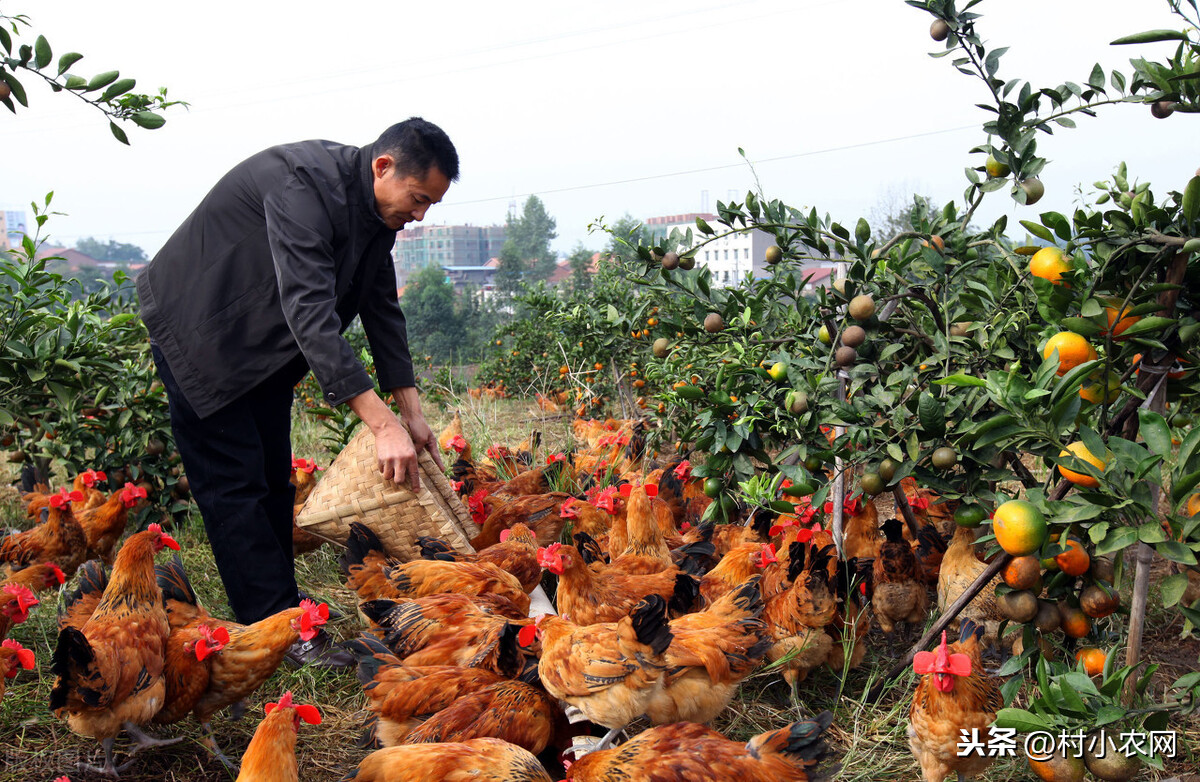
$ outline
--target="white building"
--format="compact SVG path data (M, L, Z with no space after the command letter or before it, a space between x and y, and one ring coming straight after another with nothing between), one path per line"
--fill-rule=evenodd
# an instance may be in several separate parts
M710 268L713 283L721 288L739 284L749 274L761 279L769 274L765 258L766 249L776 243L773 234L757 229L743 231L714 238L701 234L696 227L696 218L702 218L719 234L728 229L718 223L715 215L704 213L685 214L647 218L643 224L656 234L665 237L675 228L682 233L692 229L693 246L702 246L695 254L697 265ZM804 272L809 273L837 266L836 262L824 263L809 262L804 265ZM820 285L831 273L827 271L814 274L814 283Z

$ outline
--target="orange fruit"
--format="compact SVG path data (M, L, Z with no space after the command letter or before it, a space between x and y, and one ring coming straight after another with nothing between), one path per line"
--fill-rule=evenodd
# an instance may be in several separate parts
M1093 404L1111 403L1117 400L1121 393L1121 384L1120 379L1115 373L1102 374L1096 376L1080 387L1079 394L1082 399Z
M1037 508L1027 501L1013 500L1000 505L995 511L993 518L993 529L997 542L1005 552L1015 557L1023 557L1038 551L1046 541L1048 534L1048 529L1045 519Z
M569 373L569 368L566 366L561 366L558 371L560 375L565 375Z
M1029 264L1029 271L1031 275L1044 279L1054 284L1061 284L1060 280L1063 274L1072 268L1065 258L1064 253L1058 247L1044 247L1036 252L1032 257Z
M1106 461L1102 460L1091 453L1080 440L1070 444L1059 454L1060 458L1070 455L1093 466L1102 473L1106 467ZM1065 468L1060 465L1058 469L1062 476L1077 486L1088 488L1098 488L1100 481L1094 476Z
M1078 639L1087 636L1091 629L1092 624L1091 620L1081 609L1062 603L1059 608L1063 631L1069 637Z
M1048 359L1057 352L1059 363L1057 373L1060 377L1079 365L1097 358L1097 353L1082 335L1068 331L1064 331L1054 335L1049 339L1043 349L1043 358Z
M1041 565L1039 559L1034 556L1019 556L1012 559L1002 572L1002 578L1007 585L1017 590L1023 590L1030 589L1041 580Z
M1119 299L1111 298L1104 300L1108 329L1112 331L1112 335L1115 340L1127 329L1142 319L1137 316L1128 315L1131 308L1122 308L1118 316L1118 310L1123 302Z
M1055 556L1055 560L1062 572L1072 576L1080 576L1087 572L1090 565L1090 557L1079 541L1069 538L1066 543L1067 550Z
M1090 676L1097 676L1102 674L1106 658L1106 654L1103 650L1093 647L1088 647L1079 650L1076 655L1076 660L1083 663L1086 673Z
M1188 499L1186 506L1186 514L1190 517L1200 514L1200 493L1194 494Z
M1084 588L1080 594L1080 602L1081 610L1088 616L1092 618L1102 618L1115 612L1120 605L1120 598L1111 585L1096 582Z

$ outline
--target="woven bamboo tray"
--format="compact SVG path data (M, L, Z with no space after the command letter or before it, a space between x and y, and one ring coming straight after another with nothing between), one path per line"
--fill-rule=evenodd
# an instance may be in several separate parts
M480 530L428 452L419 453L420 489L415 495L406 485L401 486L384 479L377 466L374 435L364 425L339 454L312 491L296 519L296 524L306 531L343 545L348 537L350 523L358 520L377 534L390 556L404 562L417 557L416 539L422 536L434 536L445 540L459 552L474 553L469 541Z

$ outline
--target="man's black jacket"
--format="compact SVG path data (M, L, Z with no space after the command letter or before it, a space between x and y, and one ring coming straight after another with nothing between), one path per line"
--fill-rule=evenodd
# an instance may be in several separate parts
M396 232L387 228L375 210L370 146L359 148L318 140L272 147L244 161L223 177L136 279L143 321L163 354L188 402L201 418L215 412L303 353L329 404L338 404L375 386L341 333L359 314L369 341L382 388L386 390L415 385L404 317L399 306L391 254Z

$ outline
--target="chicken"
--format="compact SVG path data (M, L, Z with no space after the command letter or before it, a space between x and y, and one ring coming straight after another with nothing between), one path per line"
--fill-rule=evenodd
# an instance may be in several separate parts
M538 540L528 526L518 522L508 529L502 530L499 535L500 542L475 554L464 554L456 550L444 541L429 537L417 538L422 558L452 561L488 562L515 576L526 593L530 592L540 583L542 570L537 561Z
M86 559L86 540L84 531L72 511L72 502L83 502L83 495L79 492L68 492L64 489L49 499L48 516L46 521L29 530L6 536L0 542L0 563L8 563L15 570L34 564L52 562L58 565L68 579Z
M313 459L298 458L293 456L290 483L294 486L292 538L294 557L314 551L326 542L326 540L300 527L295 523L295 519L300 513L317 482L316 471L321 469Z
M919 487L915 479L910 477L901 480L901 488L920 527L933 524L946 539L953 536L956 525L953 520L953 515L958 503L944 500L931 490ZM910 534L906 529L906 537Z
M615 622L628 615L631 608L649 595L656 595L668 600L673 611L679 614L690 609L698 595L698 581L691 576L674 568L650 575L626 575L619 573L593 574L576 548L556 543L539 551L539 564L559 577L556 599L558 613L569 615L578 625L588 625L602 622Z
M632 575L646 575L659 573L676 567L654 514L652 501L658 491L654 486L633 486L625 483L621 488L621 494L626 497L625 529L627 541L621 551L610 548L611 564L603 569L605 573L622 573ZM660 505L669 513L668 507L665 502Z
M660 498L667 502L678 525L687 522L694 526L698 525L704 511L713 500L703 493L703 479L691 479L691 463L686 459L666 466L658 485Z
M463 427L460 412L456 409L450 422L439 434L437 438L438 445L443 451L448 452L452 450L451 442L457 437L463 437Z
M766 625L757 619L763 608L758 579L754 578L736 591L732 591L702 612L688 614L670 622L669 628L673 638L663 657L666 667L662 690L654 695L645 712L653 724L658 725L682 721L704 723L711 721L728 706L740 682L754 670L772 644Z
M824 630L834 619L837 613L836 596L831 586L826 564L830 557L828 553L818 553L808 558L806 544L794 541L790 546L791 550L789 566L792 584L786 591L767 599L762 618L767 625L775 642L768 652L768 659L775 661L793 655L783 666L784 679L791 685L794 700L799 682L807 677L809 671L826 662L832 650L833 638Z
M553 782L536 757L522 748L499 739L478 738L459 743L417 744L385 748L371 753L343 778L342 782L426 782L432 780L447 782Z
M125 530L129 510L148 495L146 490L127 481L123 488L110 497L100 506L75 512L75 517L83 529L87 545L87 558L99 558L108 564L112 564L115 545Z
M137 740L137 749L156 743L136 727L149 722L162 706L165 695L163 668L169 626L161 592L154 576L154 555L164 547L178 549L178 544L155 523L146 530L130 537L118 554L109 581L93 613L81 627L67 626L60 629L51 667L57 678L50 694L50 708L73 732L101 740L105 756L103 769L93 769L113 777L118 771L113 762L112 742L123 727Z
M99 481L108 481L105 472L89 469L75 476L72 483L72 491L83 495L79 509L92 508L104 503L106 498L103 492L95 487ZM37 518L42 510L48 508L50 496L54 496L45 485L39 485L35 491L24 494L22 498L27 503L26 514L29 519Z
M167 642L164 666L164 678L166 685L166 693L163 707L154 717L154 722L164 724L172 723L184 718L195 709L196 705L208 689L211 677L212 655L219 653L230 640L229 631L223 627L214 628L199 619L171 630Z
M266 716L257 728L243 757L237 782L298 782L299 775L295 752L297 737L301 721L314 725L321 724L321 715L315 706L294 704L291 692L285 692L278 702L266 704Z
M681 723L652 728L643 732L616 748L589 753L571 766L566 779L578 782L617 782L621 781L690 782L697 780L736 780L740 782L806 782L820 778L809 775L825 750L821 735L832 723L833 715L825 710L814 719L796 722L777 730L761 734L744 743L728 740L719 733L699 724Z
M935 526L929 523L919 529L914 547L915 555L920 563L925 582L933 586L937 585L939 577L941 564L948 546L947 542Z
M59 631L68 626L79 628L92 616L108 585L108 574L99 560L90 560L78 569L78 586L66 595L58 616Z
M516 473L512 478L507 481L495 492L515 497L531 495L542 495L554 491L561 480L566 461L553 461L548 464Z
M875 616L884 632L892 635L898 623L921 624L924 620L928 610L928 594L923 578L921 566L908 542L903 538L903 522L894 518L885 522L883 526L886 541L880 545L873 566L873 585L872 604Z
M60 567L52 562L32 565L14 572L4 580L0 582L0 590L9 585L18 585L26 587L35 593L56 589L65 582L65 575Z
M545 546L558 541L567 520L560 512L563 504L575 498L561 491L508 496L497 504L480 524L481 531L471 542L476 551L482 551L500 542L500 533L518 523L523 523L535 532L539 545Z
M15 640L7 639L0 642L0 701L3 700L7 680L15 677L19 670L32 670L35 664L34 653L30 650L25 648Z
M496 595L511 602L521 616L528 616L529 598L517 577L488 562L467 562L432 560L416 560L398 565L386 557L382 544L372 530L354 521L350 526L347 549L341 560L343 572L347 577L347 587L355 591L361 600L387 599L402 600L444 593L463 595Z
M629 614L616 622L582 626L561 617L547 615L540 617L534 625L522 629L519 640L527 646L535 637L541 642L542 652L538 665L539 678L550 695L578 709L593 723L610 729L609 733L599 744L603 746L631 721L644 714L650 703L662 690L666 664L663 657L673 638L666 616L666 601L658 595L651 595L636 605Z
M982 753L960 756L959 747L964 733L976 729L984 735L1003 705L1002 696L994 681L985 674L981 662L980 638L983 630L968 619L963 619L960 642L947 646L945 630L936 652L918 652L913 661L914 670L922 676L914 693L907 731L911 750L920 764L925 782L942 782L953 773L959 780L980 775L994 762L995 757Z
M18 584L7 584L0 589L0 640L5 639L9 630L14 626L27 621L30 609L38 605L39 601L28 587Z
M186 683L180 691L184 702L168 704L155 715L155 722L166 723L182 719L190 710L205 733L204 742L223 764L232 765L216 745L211 725L211 715L246 698L260 687L278 668L289 648L299 640L311 640L328 620L329 606L302 599L299 606L285 609L248 626L213 617L198 604L180 560L176 558L157 568L157 578L168 613L168 622L175 632L186 632L193 628L199 637L195 642L198 648L203 640L214 650L210 637L219 641L218 653L205 656L208 663L208 683L197 695L195 683ZM185 635L178 639L183 644L188 640ZM211 628L211 636L204 628Z
M361 604L360 609L369 620L380 628L384 644L408 666L449 665L484 668L505 677L519 677L533 666L518 647L517 639L520 626L475 606L467 596L454 594L440 594L400 603L382 599Z
M699 585L699 594L704 605L711 605L729 592L754 579L756 584L761 570L769 560L776 554L770 545L747 542L736 546L720 559L716 567L703 576Z
M775 520L774 514L767 509L758 509L752 514L748 525L736 524L724 524L714 525L714 531L711 537L717 555L722 556L744 543L751 542L761 544L770 542L770 529L774 526ZM693 529L701 529L709 524L705 524Z
M487 737L502 739L525 749L536 755L542 752L550 743L555 733L556 724L565 720L559 707L542 690L520 681L501 681L460 697L430 717L409 733L406 740L409 744L451 742Z
M406 742L410 733L422 723L426 717L448 707L460 698L506 680L500 674L481 668L450 665L417 666L404 664L388 647L372 636L365 634L344 644L358 659L358 678L364 689L372 715L360 746L395 746Z
M975 557L975 534L971 528L959 527L944 555L940 569L937 587L939 612L944 612L987 567ZM985 640L989 643L995 643L1001 617L996 603L994 587L998 580L999 575L987 585L961 610L960 618L968 618L986 629ZM951 632L956 628L952 622Z
M843 536L843 556L847 558L872 559L876 556L880 545L879 534L878 512L874 499L848 498L844 503Z

